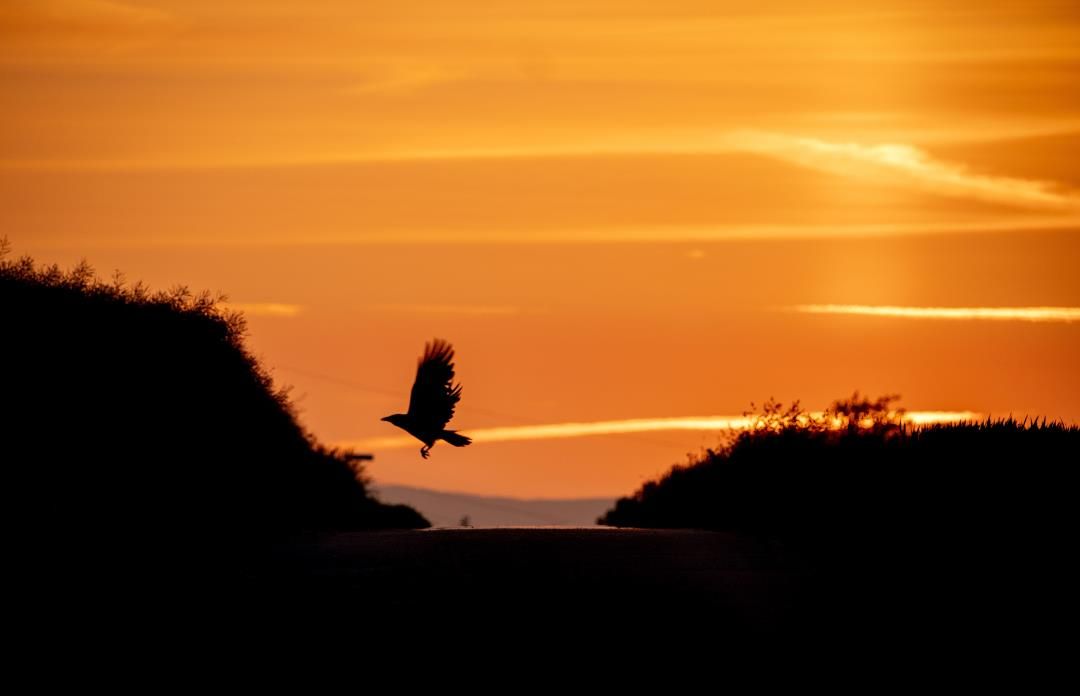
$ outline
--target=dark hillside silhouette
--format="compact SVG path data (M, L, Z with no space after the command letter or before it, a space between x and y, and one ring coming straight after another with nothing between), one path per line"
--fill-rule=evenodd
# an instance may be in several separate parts
M835 403L824 418L813 418L795 406L786 409L770 401L754 427L621 499L597 523L610 526L720 530L756 539L801 558L805 579L796 611L789 616L791 630L810 641L858 637L873 644L1000 650L1023 636L1046 648L1049 638L1041 622L1052 616L1067 626L1076 620L1071 552L1076 524L1077 463L1080 459L1080 428L1057 422L1020 422L1010 418L982 422L918 427L902 424L890 398L871 400L856 397Z
M346 453L321 447L298 423L285 391L274 389L270 377L243 345L244 321L241 315L223 311L208 294L193 295L184 287L152 294L142 286L100 282L86 263L67 273L56 267L38 268L30 259L0 260L0 367L2 371L0 456L10 510L17 510L19 526L28 534L99 535L109 542L163 536L197 544L231 537L249 542L307 530L429 526L409 507L384 505L368 494L361 472Z
M835 402L822 418L813 418L796 404L788 409L769 401L754 428L741 432L719 449L706 451L687 465L677 466L659 480L647 483L632 496L620 500L598 523L616 526L695 528L770 534L789 540L899 535L910 538L913 531L969 530L983 535L991 529L1011 531L1034 525L1049 533L1073 514L1075 462L1080 454L1080 428L1055 422L1019 422L1011 418L972 423L913 426L901 422L902 411L892 408L893 397L871 400L856 396Z

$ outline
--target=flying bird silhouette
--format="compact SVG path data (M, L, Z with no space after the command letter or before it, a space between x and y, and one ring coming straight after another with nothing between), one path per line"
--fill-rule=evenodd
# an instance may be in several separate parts
M455 407L460 398L462 387L452 383L454 378L453 347L441 338L425 345L425 351L419 362L415 380L411 392L408 412L389 415L381 419L401 428L425 444L420 451L423 458L428 458L430 450L438 440L442 439L457 447L465 446L471 443L471 438L444 428L453 416Z

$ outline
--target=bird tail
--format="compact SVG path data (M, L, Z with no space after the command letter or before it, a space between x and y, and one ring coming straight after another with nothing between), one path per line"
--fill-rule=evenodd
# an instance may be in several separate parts
M452 430L443 430L439 437L455 447L462 447L468 445L472 442L471 438Z

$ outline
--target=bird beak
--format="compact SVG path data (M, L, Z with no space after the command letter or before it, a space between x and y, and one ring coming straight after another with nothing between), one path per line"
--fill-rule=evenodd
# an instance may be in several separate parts
M382 421L389 421L390 419L390 417L389 416L379 419Z

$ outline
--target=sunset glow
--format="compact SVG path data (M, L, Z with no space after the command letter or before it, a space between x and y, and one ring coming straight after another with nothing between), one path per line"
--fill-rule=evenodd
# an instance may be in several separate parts
M959 164L935 159L925 151L907 144L866 144L835 142L779 134L751 133L743 136L741 144L746 150L763 152L802 165L845 176L878 179L895 185L913 187L948 196L977 199L1022 207L1072 211L1080 211L1080 194L1074 191L1062 191L1060 185L1045 181L981 174Z
M713 432L745 429L755 421L745 416L703 416L698 417L639 419L585 423L566 423L474 429L469 432L475 443L488 443L530 440L556 439L684 430ZM927 411L904 413L903 421L920 425L939 423L950 423L977 420L981 418L981 414L969 411ZM417 442L414 438L394 436L368 439L354 442L340 442L337 446L379 450L416 447ZM819 418L824 414L815 411L812 416Z
M248 316L293 317L297 316L302 312L303 308L298 305L278 303L240 303L226 302L223 306L228 310L241 312Z
M106 279L117 269L132 284L224 295L248 319L247 347L292 399L301 424L322 444L349 444L375 456L367 470L375 481L496 495L573 497L624 493L745 422L734 416L685 417L679 414L737 414L770 397L818 410L849 394L900 394L910 420L1016 413L1080 420L1080 5L1058 1L780 0L766 2L606 0L494 3L483 0L265 0L6 0L0 6L0 237L38 262L69 268L85 259ZM453 343L463 396L450 426L476 438L476 448L438 447L427 462L380 417L407 410L418 355L435 336Z
M804 305L796 307L795 311L812 314L832 314L906 318L913 319L975 320L1045 322L1069 322L1080 321L1080 307L911 307L848 305Z

